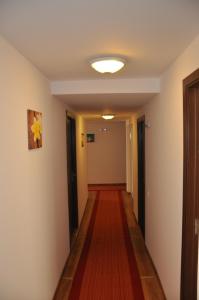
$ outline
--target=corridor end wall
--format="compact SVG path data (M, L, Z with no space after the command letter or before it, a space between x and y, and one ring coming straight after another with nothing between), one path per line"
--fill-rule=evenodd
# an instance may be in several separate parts
M95 142L87 143L87 149L88 157L87 155L88 169L88 184L109 184L126 183L126 131L125 122L120 121L86 120L86 132L95 134ZM102 130L107 129L107 132Z

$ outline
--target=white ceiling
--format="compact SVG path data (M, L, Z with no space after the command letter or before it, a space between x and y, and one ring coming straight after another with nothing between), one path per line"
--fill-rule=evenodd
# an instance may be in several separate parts
M0 33L6 37L18 50L28 58L49 78L53 80L68 79L90 79L107 78L107 75L100 75L90 68L88 64L89 59L101 55L121 55L127 58L128 63L125 68L111 78L121 78L158 76L164 69L191 41L199 32L199 0L193 0L14 0L0 0Z
M123 114L128 115L129 113L134 111L141 106L145 104L152 98L157 94L153 93L141 93L137 94L89 94L79 95L81 94L73 95L61 95L56 97L62 100L71 108L75 111L81 113L85 115L93 114L94 115L104 113L110 113Z

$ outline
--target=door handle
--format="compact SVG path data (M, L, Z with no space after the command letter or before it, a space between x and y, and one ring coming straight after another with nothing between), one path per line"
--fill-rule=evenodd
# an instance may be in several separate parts
M195 220L195 235L199 235L199 220L197 217Z

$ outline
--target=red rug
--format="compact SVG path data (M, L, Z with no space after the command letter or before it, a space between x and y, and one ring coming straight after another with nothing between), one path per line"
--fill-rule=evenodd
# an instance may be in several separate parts
M129 234L122 198L121 191L98 191L86 238L69 296L69 300L128 300L143 300L144 298L142 289L135 258Z

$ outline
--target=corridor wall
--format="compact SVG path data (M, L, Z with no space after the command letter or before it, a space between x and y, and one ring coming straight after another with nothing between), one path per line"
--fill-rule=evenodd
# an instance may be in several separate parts
M161 75L161 94L157 96L145 106L144 110L146 121L150 124L150 128L146 129L146 243L161 279L168 300L173 300L180 299L181 248L182 228L182 210L183 178L183 95L182 80L199 67L199 35L165 72Z
M0 147L0 215L1 224L0 229L1 240L0 245L0 299L7 300L48 300L52 298L69 251L68 216L66 162L66 124L65 107L61 102L51 96L48 80L25 58L4 39L0 36L0 134L1 138ZM43 147L35 150L28 150L27 122L27 108L38 111L43 113Z

